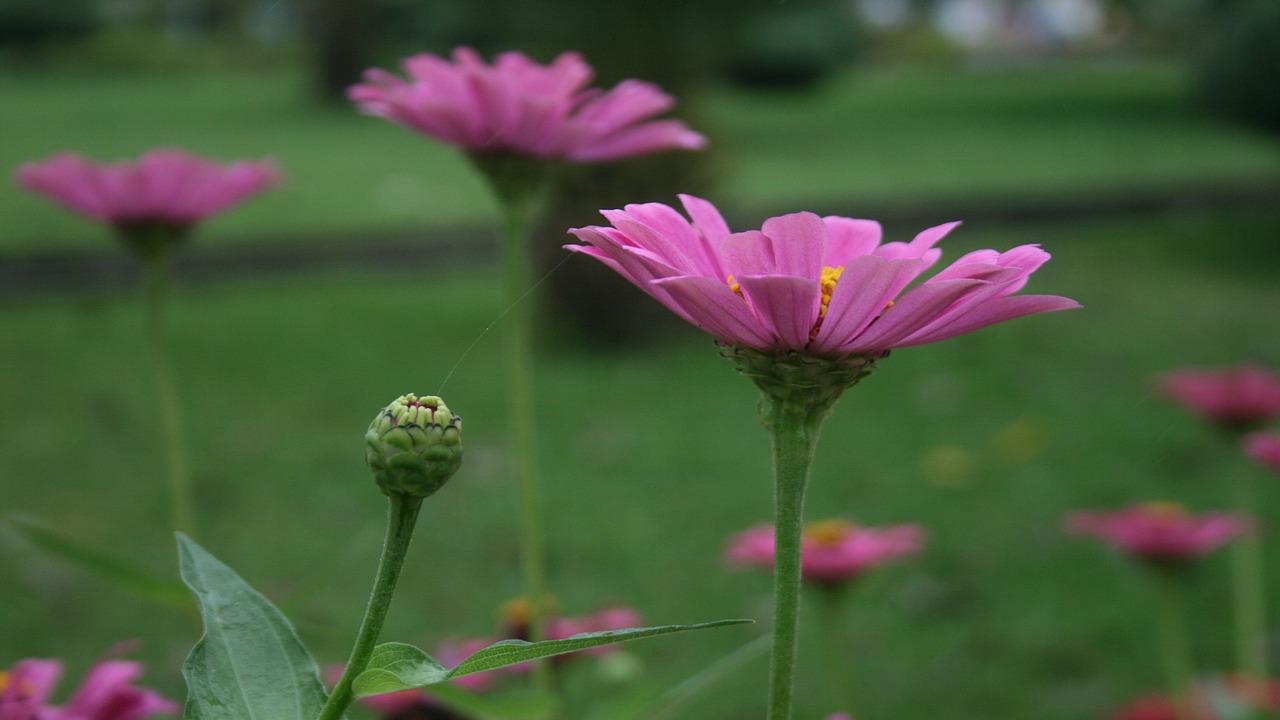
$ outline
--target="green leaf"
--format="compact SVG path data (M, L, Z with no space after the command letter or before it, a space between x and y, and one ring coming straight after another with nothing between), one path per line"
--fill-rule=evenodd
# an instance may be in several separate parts
M567 638L533 643L520 640L503 640L476 652L451 669L446 667L419 649L403 643L387 643L376 647L366 670L354 680L353 687L357 695L364 696L433 685L455 678L496 669L528 661L646 637L749 623L754 621L738 619L687 625L673 625L582 633Z
M555 707L555 697L544 693L529 692L481 695L477 695L448 684L439 684L431 687L431 695L433 699L454 710L479 720L546 720L551 717Z
M286 618L266 599L231 570L180 532L177 536L182 577L199 604L205 631L187 658L183 671L189 690L184 717L188 720L315 720L326 701L326 692L320 680L317 666Z
M36 521L22 518L11 518L4 524L16 534L42 551L82 568L118 586L139 596L161 604L179 606L188 603L188 594L182 584L176 580L152 572L127 559L111 555L68 538Z

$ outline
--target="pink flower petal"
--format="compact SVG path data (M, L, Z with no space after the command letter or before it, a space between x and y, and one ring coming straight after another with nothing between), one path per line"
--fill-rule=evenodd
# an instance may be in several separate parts
M818 315L820 290L817 282L801 277L779 276L744 276L736 279L765 330L770 331L778 340L777 344L782 347L803 347L808 343L811 330Z

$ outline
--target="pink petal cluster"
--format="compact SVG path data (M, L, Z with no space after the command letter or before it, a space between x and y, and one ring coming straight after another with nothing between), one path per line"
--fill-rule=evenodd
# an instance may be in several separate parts
M856 579L868 570L896 559L920 553L925 543L925 530L918 525L910 524L874 528L857 526L844 520L836 519L809 524L804 529L802 539L802 575L807 581L834 584ZM761 524L749 529L731 538L724 558L732 564L744 566L773 567L775 560L775 536L773 526Z
M1234 429L1250 429L1280 416L1280 375L1258 365L1246 363L1236 366L1212 369L1191 368L1165 374L1156 380L1162 394L1212 422Z
M8 672L0 673L0 720L138 720L159 715L177 715L181 710L180 706L152 691L136 687L132 684L143 672L142 664L123 660L102 661L91 670L66 704L59 706L49 704L50 696L62 673L62 664L55 660L29 659L18 662Z
M1076 511L1066 515L1065 526L1072 534L1098 537L1125 553L1146 561L1160 563L1173 563L1191 560L1215 550L1236 537L1251 531L1254 524L1234 513L1222 512L1191 513L1180 505L1164 502L1146 502L1117 511Z
M474 49L463 47L453 50L452 61L427 53L406 58L402 64L408 80L381 69L367 69L362 83L352 86L347 94L363 113L382 117L476 154L515 154L580 163L609 161L670 149L701 149L707 140L678 120L652 120L675 105L673 99L653 84L630 79L607 91L586 88L595 72L577 53L566 52L544 67L519 52L503 52L489 66Z
M932 247L959 223L925 229L910 242L883 242L878 222L802 212L768 219L759 231L732 233L716 208L705 200L683 194L680 198L691 221L666 204L649 203L602 211L611 227L592 226L570 230L583 244L565 246L600 260L687 321L715 336L721 343L763 350L788 349L818 356L881 355L890 349L938 341L1022 315L1079 307L1074 300L1053 296L1014 295L1050 256L1033 244L1002 252L982 250L965 255L934 276L908 289L909 285L939 260L941 251Z
M277 183L280 175L273 162L242 161L226 165L177 149L156 149L146 153L137 162L96 163L74 154L58 154L42 162L24 164L15 171L15 179L18 184L96 220L115 225L152 223L189 227Z
M1253 460L1259 464L1280 473L1280 431L1262 431L1246 435L1243 441L1245 452Z

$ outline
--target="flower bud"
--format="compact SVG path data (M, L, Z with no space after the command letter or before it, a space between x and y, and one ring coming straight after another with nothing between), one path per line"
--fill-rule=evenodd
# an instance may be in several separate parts
M367 462L375 477L375 481L384 494L424 498L436 492L456 471L460 465L463 451L461 440L461 418L450 411L440 397L408 394L395 400L375 417L365 436Z

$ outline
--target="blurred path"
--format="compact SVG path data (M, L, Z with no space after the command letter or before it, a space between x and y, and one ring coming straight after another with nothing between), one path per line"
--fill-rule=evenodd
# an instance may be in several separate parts
M274 277L326 271L364 270L374 272L437 271L496 262L496 230L481 227L350 237L320 237L314 240L242 242L233 247L207 247L197 243L179 255L175 275L182 282L207 282L229 279ZM855 208L823 205L807 208L818 213L874 218L891 227L921 227L962 218L969 224L1024 224L1074 221L1109 216L1188 212L1241 207L1273 208L1280 213L1280 182L1226 182L1177 188L1038 197L983 199L963 198L871 205L864 203ZM0 299L132 288L140 283L142 270L132 258L110 245L99 251L72 250L0 256ZM797 208L770 208L751 216L731 212L731 227L757 227L765 217L792 212Z

